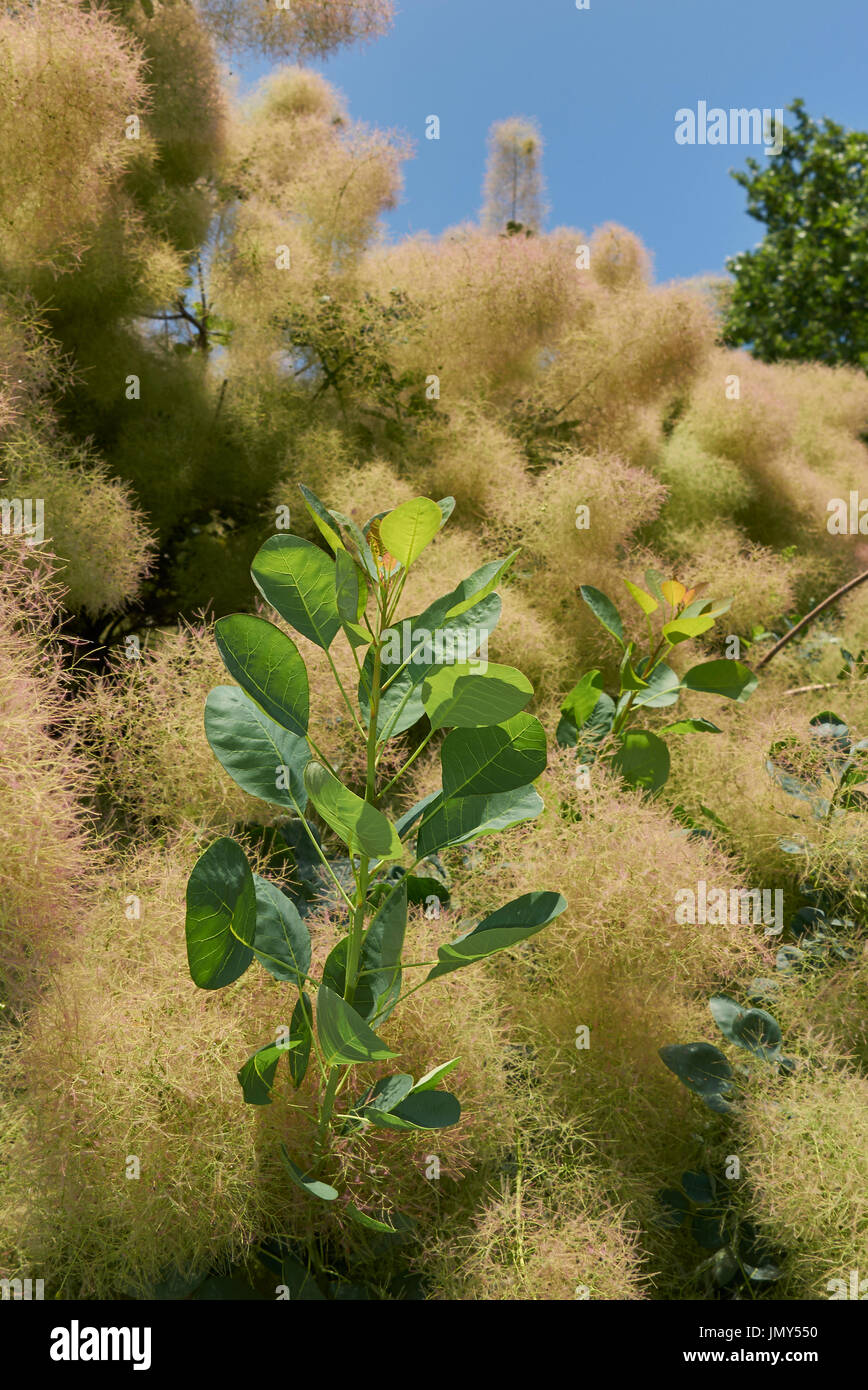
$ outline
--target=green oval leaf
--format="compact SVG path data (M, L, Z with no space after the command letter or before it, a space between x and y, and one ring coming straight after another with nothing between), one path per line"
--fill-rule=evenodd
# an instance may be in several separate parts
M447 736L441 748L443 797L495 794L530 784L544 771L547 763L546 736L542 725L535 717L521 713L501 724L473 729L457 728Z
M288 1063L293 1084L297 1088L301 1085L307 1070L311 1050L313 1027L313 1006L307 993L302 993L296 1003L290 1022L290 1045L294 1049L288 1052Z
M285 1144L281 1142L280 1146L281 1158L292 1180L305 1192L322 1200L329 1201L335 1201L339 1195L336 1189L328 1184L315 1180L308 1179L302 1171L289 1156Z
M729 659L719 659L700 664L692 668L681 678L683 688L702 693L717 695L744 703L758 686L758 677L745 666L737 661Z
M432 980L502 950L512 947L538 933L566 909L566 900L559 894L552 892L532 892L521 896L488 916L471 931L454 941L438 948L438 964L428 973L427 980Z
M299 484L306 506L318 529L334 552L344 549L343 542L332 515L316 495L303 484Z
M720 1050L704 1042L682 1045L667 1045L660 1049L658 1054L664 1063L690 1091L700 1096L714 1108L725 1112L729 1107L723 1096L732 1089L732 1068Z
M378 731L381 737L393 738L411 727L426 714L420 689L428 675L461 657L469 662L497 624L501 611L501 599L495 594L488 595L460 612L446 617L450 595L432 605L421 615L403 621L385 633L381 656L383 685L389 684L381 699L378 718ZM365 681L370 688L375 658L371 649L366 656L358 691L359 704L366 722L370 718L369 701Z
M335 562L319 547L299 537L288 534L278 534L266 541L254 558L251 568L253 579L263 596L290 625L326 651L342 625L337 606L335 578Z
M405 1228L403 1224L393 1225L372 1217L368 1214L362 1211L350 1201L343 1210L358 1224L379 1233L386 1233L392 1235L402 1233Z
M395 827L385 814L349 790L321 764L312 760L305 769L304 780L311 801L320 815L348 847L351 853L361 853L381 860L401 857L403 849Z
M431 499L420 497L406 501L385 516L380 523L380 538L387 552L407 568L415 562L437 534L444 522L444 516L439 505Z
M661 708L676 703L681 689L680 677L665 663L659 662L648 679L646 688L636 695L633 702L633 707ZM641 676L644 663L639 662L639 673Z
M375 1109L382 1112L388 1112L392 1110L406 1098L413 1089L413 1077L408 1074L397 1074L382 1079L377 1082L365 1103L365 1109Z
M650 791L656 791L666 783L670 769L670 755L666 744L656 735L646 730L634 730L623 735L620 746L612 758L612 765L630 785L642 787Z
M378 1021L383 1022L392 1011L400 994L402 977L401 959L407 922L408 895L406 877L382 903L376 913L364 937L360 959L360 977L353 994L353 1004L367 1019L377 1015Z
M452 1072L459 1062L461 1058L455 1058L437 1066L423 1076L412 1088L415 1093L426 1090L434 1089L445 1076Z
M613 635L622 646L624 638L622 620L615 605L604 593L592 586L583 585L579 587L581 596L603 627Z
M703 1206L712 1204L715 1196L713 1182L709 1174L703 1172L687 1171L681 1174L682 1186L690 1201L696 1205Z
M208 693L205 708L205 731L210 747L225 770L243 790L272 804L292 808L301 816L307 804L307 794L303 780L304 768L311 757L306 740L290 732L272 719L237 686L218 686Z
M644 614L649 615L655 611L659 606L658 600L625 578L624 582L629 592Z
M688 617L684 615L664 625L662 631L670 645L676 645L681 642L692 639L710 629L714 624L715 618L709 615Z
M413 1092L403 1102L387 1113L365 1108L363 1114L377 1128L401 1130L426 1129L439 1129L453 1126L459 1122L461 1115L461 1108L458 1100L451 1092L431 1090L419 1093Z
M253 947L255 957L271 975L278 980L290 982L300 989L304 985L310 965L311 955L310 935L293 902L274 883L254 874L257 909L256 929Z
M416 854L422 859L449 845L461 844L485 834L496 833L538 816L544 808L544 803L532 785L504 793L443 799L440 793L430 801L422 820L416 842Z
M237 614L219 619L215 627L215 639L226 668L246 693L274 720L284 728L301 737L306 736L309 717L309 690L307 672L302 658L292 640L267 620L249 614Z
M366 607L368 594L367 585L363 574L358 566L346 550L339 550L336 556L335 565L335 581L337 610L342 621L355 628ZM370 640L362 628L362 634L365 640Z
M566 697L560 709L562 716L570 721L576 730L580 730L588 720L596 708L601 696L605 693L601 673L597 668L587 671Z
M533 687L524 675L514 668L488 662L484 673L475 670L471 662L462 662L440 668L427 677L423 686L423 704L433 729L445 727L474 728L502 723L520 711L533 695Z
M727 996L715 995L709 1001L710 1010L717 1025L728 1040L766 1061L775 1061L780 1055L782 1047L782 1029L772 1015L759 1008L744 1009Z
M710 721L703 718L685 718L661 729L661 733L670 733L677 734L691 732L711 732L718 733L723 732Z
M390 1059L397 1055L372 1031L358 1013L336 993L322 984L317 993L317 1028L320 1047L325 1064L329 1066Z
M256 924L256 895L253 875L243 850L235 841L227 837L217 841L208 848L195 865L188 881L186 897L186 941L189 970L195 984L202 989L217 989L232 983L243 975L252 961Z
M512 565L519 553L518 548L502 560L490 561L474 572L434 605L443 607L442 620L449 620L462 615L470 608L480 603L494 592L503 577Z
M237 1074L237 1078L242 1088L245 1103L261 1106L271 1104L277 1065L283 1056L288 1056L289 1049L293 1044L288 1045L270 1044L261 1048L251 1056Z

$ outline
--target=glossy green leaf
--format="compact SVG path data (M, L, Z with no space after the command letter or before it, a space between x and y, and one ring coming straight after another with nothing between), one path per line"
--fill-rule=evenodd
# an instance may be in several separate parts
M441 747L442 783L444 797L497 794L530 784L544 771L547 763L546 738L543 726L535 717L521 713L502 723L483 728L457 728L447 736Z
M732 1089L732 1068L722 1053L712 1045L701 1042L682 1045L669 1045L659 1049L659 1055L664 1063L690 1091L701 1096L708 1103L723 1113L731 1107L722 1097Z
M280 1143L280 1151L282 1160L292 1180L305 1192L322 1200L329 1201L335 1201L339 1195L336 1189L328 1184L316 1180L308 1179L302 1171L289 1156L285 1143Z
M658 599L647 593L636 585L625 579L624 582L629 592L644 614L649 615L658 609L659 605Z
M633 702L633 708L659 708L668 706L677 702L681 686L680 678L666 663L660 662L655 667L648 679L646 688L637 694ZM639 673L644 676L642 667L644 663L639 662Z
M277 1066L282 1057L289 1055L289 1050L293 1045L291 1041L288 1045L269 1044L261 1048L251 1056L237 1074L237 1078L242 1088L245 1103L261 1106L271 1104Z
M301 483L299 486L304 498L305 504L318 529L333 551L337 552L344 548L340 532L331 513L314 493Z
M367 1018L377 1015L379 1021L385 1020L393 1010L401 989L401 959L407 922L408 896L405 878L380 905L364 937L360 959L360 978L356 986L353 1001L356 1008Z
M403 565L408 568L415 562L434 538L443 524L443 515L438 503L423 496L405 501L385 516L380 523L380 538L387 551Z
M435 605L443 608L443 622L460 616L470 608L474 607L493 593L519 553L518 548L502 560L490 561L475 571Z
M711 732L718 733L723 732L710 721L704 718L685 718L663 728L660 733L678 734L692 732Z
M293 1085L297 1088L301 1085L307 1070L311 1050L313 1027L313 1006L307 993L302 993L295 1005L290 1022L290 1042L293 1050L288 1052L288 1063Z
M524 675L515 668L488 662L484 673L475 670L471 663L462 662L443 667L429 675L423 685L423 704L433 729L449 727L474 728L502 723L520 711L533 695L533 687Z
M391 738L407 730L425 715L421 686L429 675L460 659L470 661L499 621L502 600L495 594L489 594L458 614L446 617L450 595L440 600L419 616L402 621L386 637L382 659L382 685L390 682L381 699L378 718L378 732ZM365 720L369 720L369 701L365 682L370 686L373 677L374 657L372 649L366 655L363 667L364 680L359 682L358 699Z
M681 642L693 639L710 629L714 624L715 619L709 615L688 617L683 615L678 618L664 625L662 631L669 644L674 646Z
M581 729L594 711L604 691L604 685L600 671L595 668L585 673L566 697L561 707L561 714L572 722L577 729Z
M717 659L692 667L682 678L682 684L685 689L697 692L722 696L743 703L748 699L758 685L758 677L745 666L737 661L729 659Z
M780 1055L782 1047L782 1032L780 1026L773 1016L759 1008L744 1009L727 996L718 995L710 998L709 1007L714 1019L721 1031L728 1040L766 1061L775 1061Z
M670 769L670 754L665 742L653 733L643 730L632 730L623 735L620 745L612 759L613 768L631 785L638 786L650 791L656 791L666 783Z
M581 585L580 590L581 596L603 627L613 635L622 646L624 638L622 621L616 607L606 595L593 586Z
M272 719L237 686L219 686L210 691L206 699L204 725L209 745L224 769L243 790L272 804L289 808L302 815L307 804L307 794L303 780L303 771L311 756L306 740L290 732Z
M317 993L317 1028L320 1047L325 1064L331 1066L389 1059L397 1055L371 1030L356 1010L326 985L321 985Z
M454 1058L447 1062L439 1065L424 1075L411 1089L416 1092L434 1089L445 1076L452 1072L459 1062L461 1058Z
M438 963L425 978L432 980L497 952L514 946L539 932L566 909L566 900L559 894L551 892L532 892L521 896L488 916L472 930L456 940L438 948Z
M403 849L395 827L384 813L349 790L323 765L313 760L305 768L304 781L311 801L320 815L349 848L351 854L361 853L381 860L401 857Z
M304 985L310 965L311 955L310 935L291 899L270 881L254 873L257 910L256 928L253 949L257 960L275 979L291 983L299 989Z
M612 728L616 711L615 701L605 692L600 695L592 711L578 728L569 715L562 715L556 731L556 738L559 745L565 747L578 747L579 755L594 756L598 745L607 737Z
M404 1101L389 1112L364 1109L365 1118L378 1128L400 1130L425 1129L432 1130L450 1127L458 1123L461 1116L461 1108L458 1099L448 1091L427 1090L420 1093L412 1092Z
M408 1074L397 1074L380 1079L374 1086L370 1094L365 1101L365 1109L374 1109L386 1113L392 1110L404 1100L413 1089L413 1077Z
M632 641L626 647L620 665L620 682L622 691L640 691L647 688L647 682L634 671L631 660L633 645Z
M254 557L251 572L257 587L264 597L289 624L326 651L342 625L337 606L335 579L335 562L319 547L299 537L288 534L278 534L268 539Z
M309 689L307 673L303 660L292 640L267 620L249 614L235 614L218 620L215 626L215 640L226 668L246 693L274 720L284 728L301 737L306 736L309 716Z
M188 881L186 897L186 938L188 962L191 976L197 986L204 989L217 989L232 983L243 975L252 961L256 924L256 895L253 875L243 850L232 838L221 838L210 846L196 863Z
M346 550L337 551L335 562L335 581L337 610L342 621L354 627L365 610L368 594L366 581L358 566Z
M382 1220L374 1218L362 1211L350 1201L344 1209L345 1213L359 1225L379 1233L386 1233L392 1235L399 1233L402 1229L402 1225L395 1226L387 1223Z
M449 845L461 844L485 834L499 832L539 815L545 805L533 786L527 786L504 793L443 799L440 794L431 801L422 819L416 843L416 851L419 858L424 858Z

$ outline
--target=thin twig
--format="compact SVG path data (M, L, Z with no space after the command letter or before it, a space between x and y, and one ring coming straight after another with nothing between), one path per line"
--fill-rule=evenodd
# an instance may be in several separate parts
M765 665L776 655L779 650L810 623L823 611L838 599L854 588L868 579L868 569L845 584L821 602L784 635L757 663L755 669L760 669Z

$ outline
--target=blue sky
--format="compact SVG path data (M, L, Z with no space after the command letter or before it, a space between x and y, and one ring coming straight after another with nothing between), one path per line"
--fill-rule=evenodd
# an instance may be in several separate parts
M639 234L653 256L658 281L722 270L726 256L757 244L763 228L744 213L745 194L727 174L758 150L729 145L679 146L675 141L675 111L706 101L709 107L783 108L796 96L803 97L812 116L827 115L847 126L868 130L868 3L864 0L636 0L590 0L590 9L578 11L575 0L402 0L392 33L372 44L340 53L317 66L346 96L352 116L411 136L416 156L406 165L404 200L387 221L394 238L423 229L433 233L478 215L489 125L515 114L537 118L544 138L549 227L568 225L589 232L605 221L617 221ZM441 140L425 140L425 119L435 113L441 120ZM245 85L267 69L261 64L236 67Z

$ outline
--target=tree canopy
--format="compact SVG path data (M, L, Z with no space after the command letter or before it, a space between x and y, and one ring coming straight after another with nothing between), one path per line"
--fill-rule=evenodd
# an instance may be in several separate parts
M728 346L748 345L756 357L767 362L793 360L855 365L868 371L868 133L849 130L831 120L813 121L799 99L788 108L795 119L785 129L781 153L770 155L764 165L750 158L746 169L732 175L748 193L748 213L767 227L760 246L729 259L728 267L734 278L725 319L724 340Z

